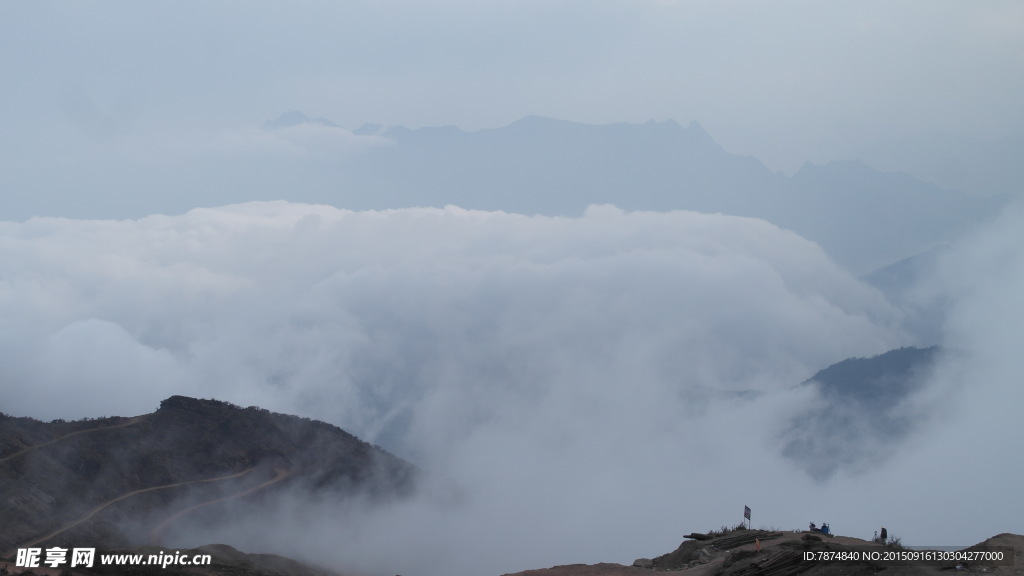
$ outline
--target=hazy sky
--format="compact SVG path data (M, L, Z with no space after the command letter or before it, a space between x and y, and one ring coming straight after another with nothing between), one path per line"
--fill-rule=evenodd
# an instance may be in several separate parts
M275 200L213 208L183 182L234 177L262 185L260 200L288 199L290 190L324 177L336 155L386 141L316 124L264 132L263 123L293 109L354 129L366 122L420 126L499 127L531 114L591 123L697 120L728 151L754 155L776 170L834 158L871 141L937 131L987 139L1024 131L1024 4L1015 1L557 1L382 0L371 2L0 2L0 411L43 418L144 414L170 394L187 394L322 418L452 476L469 494L460 511L425 499L364 517L356 534L327 515L282 526L302 542L248 533L236 543L252 552L261 543L327 561L429 574L496 574L571 562L622 561L671 551L684 533L738 522L744 503L755 508L755 522L787 529L828 520L838 532L867 538L882 522L911 545L969 544L1018 526L1020 430L1023 263L1020 207L955 242L921 287L948 314L940 342L958 351L905 409L921 425L877 468L817 482L779 455L781 430L815 399L791 387L845 357L874 355L912 341L901 327L902 312L805 238L763 220L718 214L630 212L599 205L576 217L531 216L448 207L366 211ZM53 203L89 205L101 193L108 202L177 193L198 210L130 219L86 220L3 216L35 193ZM295 157L303 160L278 171L276 161Z
M861 1L559 0L386 0L343 2L7 2L0 4L0 150L7 161L34 164L38 170L58 169L52 158L82 153L83 142L108 144L123 139L157 139L191 149L221 133L235 134L295 108L354 129L365 122L422 126L454 124L466 129L502 126L531 113L595 124L673 118L684 124L697 119L730 152L754 155L776 169L795 170L804 160L827 160L868 141L935 130L985 138L1024 132L1024 5L1016 1L865 2Z

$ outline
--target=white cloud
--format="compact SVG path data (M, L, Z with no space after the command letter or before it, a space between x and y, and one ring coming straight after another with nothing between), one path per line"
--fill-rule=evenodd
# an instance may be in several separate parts
M172 356L164 350L153 349L139 342L118 325L108 321L89 319L70 323L45 339L23 375L22 383L33 390L31 399L22 394L8 394L17 403L29 400L41 411L66 411L68 406L74 406L79 414L106 416L132 414L140 404L148 403L154 394L171 395L183 380L184 374Z
M875 521L888 527L891 533L920 545L968 545L1000 532L1020 532L1014 501L1018 492L1024 437L1020 433L1020 407L1024 405L1024 387L1021 382L1024 365L1020 351L1024 343L1024 309L1018 296L1024 291L1024 259L1020 250L1024 237L1020 224L1024 211L1019 204L1005 211L998 219L944 253L935 272L923 281L930 292L944 294L950 304L943 341L949 352L937 368L931 382L905 408L906 418L924 417L927 423L888 465L859 478L843 479L835 486L836 493L851 494L869 487L876 495L873 507L851 512L849 518L862 523L870 522L867 512L875 515Z
M351 549L332 547L346 563L370 562L386 540L373 527L438 554L437 573L468 572L459 541L470 539L496 572L567 561L625 560L624 556L668 551L679 530L708 528L727 520L751 493L750 469L776 490L793 481L812 493L822 490L778 459L772 433L798 405L802 394L788 389L821 367L850 355L871 355L902 343L895 313L877 293L831 262L815 244L760 220L687 212L627 213L610 206L592 207L580 218L536 217L448 208L355 212L321 206L269 201L124 221L35 220L0 225L0 309L12 328L0 334L0 375L9 411L48 418L149 412L169 393L188 394L323 418L449 475L467 490L462 509L425 501L365 519ZM733 391L762 392L752 400L734 401ZM62 385L75 392L66 396L52 393ZM263 543L252 534L242 547ZM449 531L428 528L440 521Z
M882 467L815 482L779 456L778 431L813 399L809 391L790 387L833 361L880 352L903 343L896 313L872 290L829 261L817 246L760 220L685 212L628 214L609 206L592 207L580 218L535 217L449 208L358 212L273 201L122 221L35 220L0 224L0 369L5 411L51 418L143 413L174 392L322 418L385 445L452 479L463 490L458 499L426 497L391 508L345 512L358 520L340 525L331 508L300 501L258 513L282 522L260 522L226 532L195 532L190 538L225 540L251 550L272 550L343 566L451 574L511 571L568 562L627 561L672 550L680 534L736 521L744 503L755 509L755 522L787 529L826 520L843 534L866 537L882 524L912 544L968 544L1012 526L1010 502L1019 476L1017 416L1022 277L1018 209L957 246L932 281L952 301L946 343L955 352L908 410L925 421Z

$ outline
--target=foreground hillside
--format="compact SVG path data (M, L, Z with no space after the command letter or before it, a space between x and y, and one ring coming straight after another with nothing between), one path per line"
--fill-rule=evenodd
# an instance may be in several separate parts
M71 547L124 548L164 544L169 535L190 523L215 524L257 503L269 501L291 490L329 494L334 498L358 496L377 500L403 496L411 492L417 472L415 467L331 425L251 407L245 409L223 402L175 396L163 401L156 412L136 417L45 423L26 418L0 417L0 557L12 558L17 547Z
M780 532L739 530L710 536L691 534L695 538L686 541L675 551L653 559L638 559L630 566L608 563L592 565L570 565L520 572L508 576L642 576L657 572L671 572L686 576L865 576L883 573L887 576L925 576L964 572L994 574L1004 576L1019 576L1024 573L1024 535L1001 534L969 548L973 551L991 547L1013 548L1013 565L999 565L989 562L940 562L928 564L893 565L885 562L853 561L806 561L806 552L893 551L901 548L845 536L827 536L805 532Z
M253 519L251 512L294 503L286 498L297 493L323 495L333 502L353 498L381 502L411 495L420 472L415 467L329 424L216 401L175 396L163 401L156 412L139 416L51 423L0 415L0 574L49 574L54 576L135 575L189 575L332 576L351 573L343 567L312 567L281 556L248 553L205 539L185 545L181 537L191 530ZM871 549L885 551L897 548L854 538L801 532L773 532L738 529L691 535L676 550L654 558L636 560L632 566L614 564L572 565L520 572L516 576L635 576L653 572L676 572L690 576L851 576L881 573L898 576L927 576L950 570L1024 576L1024 537L1005 533L978 545L1012 547L1015 566L980 562L921 565L891 565L863 560L808 562L804 554ZM914 375L929 364L937 349L902 349L870 359L852 359L829 367L804 384L821 387L823 397L836 403L861 404L882 393L898 398L914 390ZM96 548L96 562L92 567L45 566L46 548ZM209 564L160 566L148 558L209 555ZM30 569L17 559L27 549L41 550L42 558ZM134 563L99 560L138 554ZM202 544L199 548L184 550L172 546ZM490 574L485 561L479 565L479 574Z

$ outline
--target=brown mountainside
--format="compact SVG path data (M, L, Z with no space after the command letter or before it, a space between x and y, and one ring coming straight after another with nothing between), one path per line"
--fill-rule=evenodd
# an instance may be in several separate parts
M851 560L836 556L826 561L808 561L806 553L896 552L912 550L844 536L832 536L802 532L732 530L709 535L692 534L674 551L652 559L638 559L630 566L606 563L591 565L566 565L520 572L504 576L641 576L665 572L688 576L873 576L939 576L951 574L970 573L1001 576L1024 576L1024 536L1004 533L971 547L966 550L994 550L996 546L1008 551L1005 562L970 561L914 562L896 562Z
M120 417L74 422L43 423L29 418L0 417L0 557L12 557L17 547L44 546L123 548L159 543L165 530L186 515L212 522L222 520L239 501L248 506L291 490L329 494L341 498L357 495L377 499L401 497L412 492L418 469L332 425L252 407L243 408L223 402L174 396L163 401L156 412L132 418Z

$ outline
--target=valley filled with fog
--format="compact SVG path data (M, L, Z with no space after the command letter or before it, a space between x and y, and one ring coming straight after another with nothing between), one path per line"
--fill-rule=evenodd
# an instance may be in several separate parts
M165 24L124 3L103 9L132 25L76 19L70 7L33 39L0 23L0 70L23 81L0 101L9 112L0 141L0 412L45 420L146 414L171 395L208 398L326 421L425 470L413 496L388 502L331 501L296 490L227 524L188 526L170 545L226 544L354 570L441 575L497 574L569 563L628 562L674 549L683 534L739 523L745 504L753 509L752 525L787 530L825 521L838 533L867 538L883 524L910 545L969 545L1001 532L1018 531L1024 320L1024 228L1020 60L997 60L1003 74L970 65L1024 43L1014 6L994 1L921 23L916 9L816 7L795 24L801 2L782 2L774 12L760 5L621 1L597 7L500 3L494 8L398 2L391 9L306 7L287 13L262 6L243 16L213 5L200 26L190 9L164 7ZM807 380L840 361L932 345L907 386L883 402L867 402L869 389L832 394ZM950 28L975 41L971 54L943 60ZM161 44L185 29L202 41L176 50ZM255 37L235 17L279 32L277 42ZM808 38L770 42L769 23ZM510 42L507 54L480 36L477 25ZM34 7L7 8L8 21L38 17ZM24 45L39 47L26 62L9 55ZM677 81L664 71L680 61L690 67ZM692 36L701 24L732 39ZM92 35L106 32L121 48L96 44ZM63 48L41 44L64 30ZM761 51L733 34L773 46ZM347 23L344 36L325 22Z
M243 522L235 545L373 564L400 547L410 559L466 573L484 561L503 570L575 559L596 562L670 548L679 531L732 519L741 500L779 527L800 527L806 517L822 517L845 530L869 532L881 517L916 541L980 538L1010 512L992 493L1010 494L1015 463L1000 439L1014 425L1020 392L1015 379L1013 300L1023 277L1015 247L1021 239L1013 212L952 247L918 289L946 303L942 345L948 349L924 389L889 409L916 424L910 436L887 440L850 426L843 442L874 442L877 459L843 465L827 479L813 477L781 453L789 420L823 399L799 384L827 365L852 356L871 356L912 342L899 311L882 293L834 263L817 245L762 220L691 212L626 212L610 206L592 206L580 218L529 216L455 208L353 212L327 207L273 201L121 221L42 219L3 224L4 314L10 328L3 334L5 411L47 419L146 413L172 393L215 398L330 421L445 478L444 489L425 486L417 499L388 507L339 511L297 498L282 510L259 510L260 522ZM953 528L940 521L949 512L930 504L938 499L971 509ZM985 490L963 491L979 480Z

